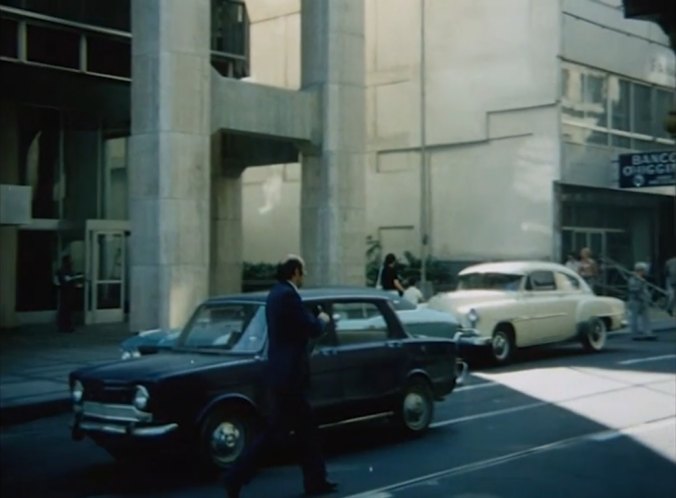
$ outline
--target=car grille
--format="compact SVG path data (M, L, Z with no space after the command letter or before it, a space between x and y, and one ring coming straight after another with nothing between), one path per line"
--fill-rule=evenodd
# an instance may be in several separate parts
M129 386L94 385L93 385L85 385L84 394L84 401L93 401L103 403L124 404L128 404L132 403L134 392L134 388Z

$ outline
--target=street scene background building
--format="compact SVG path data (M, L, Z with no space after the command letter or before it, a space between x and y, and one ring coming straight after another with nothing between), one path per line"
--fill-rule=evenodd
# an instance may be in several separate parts
M564 253L589 245L596 255L629 266L636 260L650 261L657 277L663 261L674 255L674 186L619 188L619 156L630 152L674 150L663 122L674 101L676 66L666 35L654 23L624 19L621 0L521 0L454 2L439 0L313 0L183 1L169 0L94 2L83 0L54 4L27 0L1 0L0 180L7 219L0 228L0 326L52 321L58 301L52 278L64 254L72 255L76 271L85 275L79 303L83 322L122 321L131 312L131 329L180 325L194 304L209 294L241 290L243 263L274 262L289 251L305 254L315 283L364 283L368 235L385 251L445 261L451 273L474 261L510 259L562 260Z

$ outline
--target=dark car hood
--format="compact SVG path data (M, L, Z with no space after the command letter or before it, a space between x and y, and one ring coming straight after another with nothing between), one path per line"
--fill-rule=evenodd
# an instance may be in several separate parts
M149 355L129 360L122 360L79 369L70 374L75 378L83 380L93 380L122 383L144 381L152 381L187 373L195 373L225 366L230 367L247 364L257 361L253 355L231 355L219 353L198 353L173 351Z

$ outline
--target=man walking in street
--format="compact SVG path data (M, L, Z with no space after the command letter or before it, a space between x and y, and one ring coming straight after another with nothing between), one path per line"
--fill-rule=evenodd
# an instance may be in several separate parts
M293 430L299 447L299 461L303 474L306 495L314 496L336 491L337 484L328 480L324 460L320 451L316 425L306 393L310 380L308 349L309 340L320 336L329 320L329 316L322 311L315 316L306 309L298 292L303 283L305 272L303 260L297 256L290 255L279 265L277 275L278 282L271 290L266 301L266 316L269 342L268 349L267 382L271 396L271 415L266 429L241 456L225 476L226 498L238 498L241 488L250 481L268 449Z

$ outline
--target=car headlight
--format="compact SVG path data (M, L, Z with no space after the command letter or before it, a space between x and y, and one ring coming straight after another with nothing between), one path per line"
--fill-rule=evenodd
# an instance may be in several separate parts
M71 393L72 399L75 404L78 404L82 402L84 391L84 386L80 381L76 380L73 384L71 388Z
M135 350L123 350L121 355L121 359L124 360L141 357L141 352L137 349L133 349Z
M467 312L466 316L469 323L472 328L475 328L479 320L479 316L477 311L473 308Z
M133 400L133 404L136 408L140 410L144 410L147 406L150 398L149 393L145 387L138 385L135 392Z

